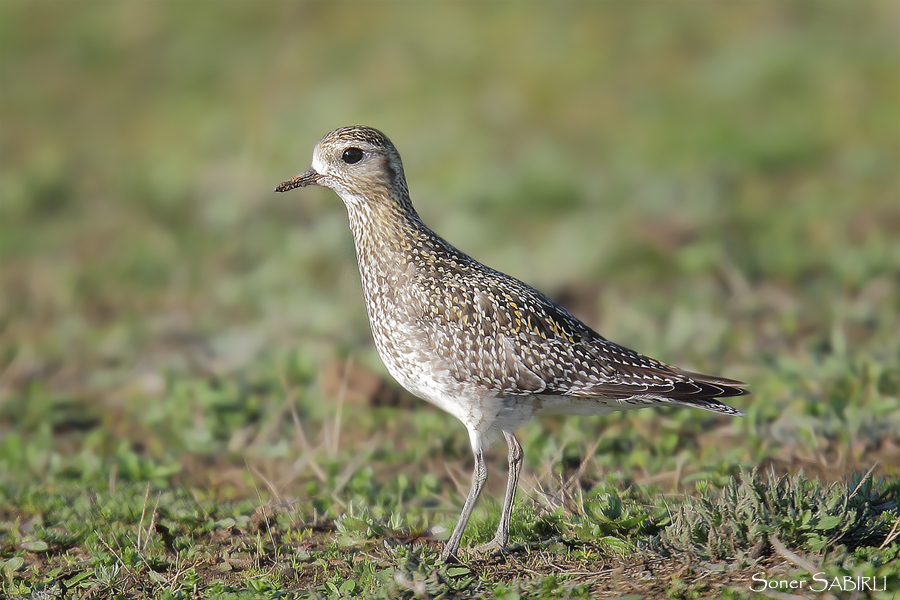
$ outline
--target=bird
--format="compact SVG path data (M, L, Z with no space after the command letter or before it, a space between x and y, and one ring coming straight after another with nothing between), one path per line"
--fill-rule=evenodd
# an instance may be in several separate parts
M446 241L425 224L413 206L399 152L385 134L368 126L345 126L327 133L314 147L310 169L276 186L276 193L313 185L331 188L345 204L356 252L366 309L376 348L389 374L405 389L457 418L467 429L474 458L472 483L455 526L439 557L446 562L458 561L462 536L488 475L484 453L502 435L508 447L508 479L496 533L492 540L474 549L477 553L506 552L511 518L524 452L514 432L540 414L601 415L617 410L669 405L698 408L726 415L741 416L742 412L717 400L747 394L745 382L687 371L654 359L607 340L552 299L522 281L481 264Z

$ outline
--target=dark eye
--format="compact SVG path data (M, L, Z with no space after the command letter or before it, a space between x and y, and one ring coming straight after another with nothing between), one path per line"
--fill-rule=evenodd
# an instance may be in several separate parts
M350 164L354 164L358 162L362 159L363 155L363 151L358 148L352 147L344 150L342 155L342 159L345 163Z

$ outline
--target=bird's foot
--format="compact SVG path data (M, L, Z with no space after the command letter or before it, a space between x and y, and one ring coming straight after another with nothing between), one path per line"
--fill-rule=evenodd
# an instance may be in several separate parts
M503 540L495 536L491 541L480 545L474 548L473 551L478 554L488 554L496 556L505 553L507 546L506 540Z
M497 537L488 542L472 548L469 552L476 555L482 555L499 556L505 554L508 550L507 545L507 541ZM458 548L452 548L446 544L440 555L440 560L446 563L456 563L460 562L458 555Z
M440 556L440 560L445 563L452 564L458 563L459 561L457 557L457 550L453 549L446 545L441 552Z

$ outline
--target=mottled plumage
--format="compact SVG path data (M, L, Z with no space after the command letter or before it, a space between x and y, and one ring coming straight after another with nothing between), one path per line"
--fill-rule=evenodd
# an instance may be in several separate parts
M346 205L357 254L368 315L377 349L390 374L408 390L458 418L468 429L476 461L472 487L459 520L441 555L445 560L455 556L469 516L488 474L482 452L502 433L509 447L509 480L496 536L484 549L502 549L508 541L509 521L523 453L513 431L540 414L600 415L615 410L667 404L689 406L735 416L741 413L715 399L746 394L741 382L683 371L608 341L543 294L523 282L478 263L435 234L422 222L411 203L399 154L385 135L369 127L343 127L324 136L314 149L312 169L276 187L279 192L315 183L335 190Z

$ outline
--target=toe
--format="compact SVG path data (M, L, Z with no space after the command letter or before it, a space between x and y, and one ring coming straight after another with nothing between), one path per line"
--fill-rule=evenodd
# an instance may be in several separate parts
M495 538L488 542L480 545L475 548L474 551L481 554L496 553L502 553L506 548L506 544L502 541L496 538Z

